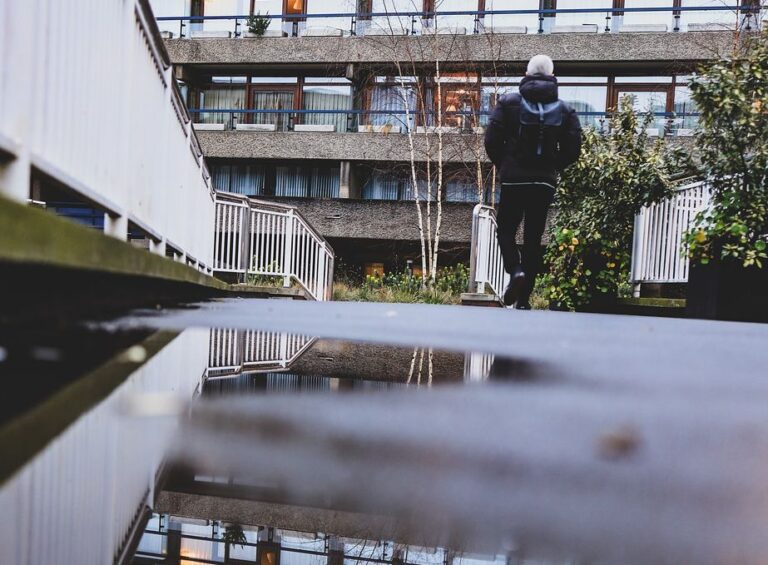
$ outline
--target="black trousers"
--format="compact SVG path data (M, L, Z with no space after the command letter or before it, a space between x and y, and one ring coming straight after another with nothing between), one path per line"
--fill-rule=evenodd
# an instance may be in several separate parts
M542 249L541 240L545 226L548 210L554 198L554 187L544 183L518 184L506 184L502 184L497 216L497 235L506 271L511 274L520 266L526 275L525 299L533 289L536 277L542 269ZM523 242L522 248L516 244L516 235L520 224L524 219Z

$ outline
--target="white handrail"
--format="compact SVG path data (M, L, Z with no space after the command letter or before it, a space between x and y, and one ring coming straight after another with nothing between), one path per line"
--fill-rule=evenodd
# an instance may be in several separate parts
M493 208L479 203L473 210L469 292L484 294L487 288L499 301L503 303L503 293L509 280L509 276L504 269L501 251L497 238L497 230L496 213Z
M208 367L206 374L208 379L222 378L236 375L245 370L253 372L258 371L267 371L289 368L317 339L309 336L279 332L215 328L210 330Z
M667 200L644 207L636 216L635 221L631 273L631 281L636 284L645 282L662 283L684 283L688 281L689 260L685 251L683 237L697 214L708 206L710 199L709 186L702 181L682 186Z
M316 232L294 207L258 201L230 193L218 193L216 200L214 249L214 270L219 272L282 277L284 287L290 287L293 281L298 282L314 300L323 301L331 299L335 255L332 248L325 239Z
M125 241L134 227L143 232L150 243L149 250L160 255L173 255L202 271L210 272L212 232L199 226L211 226L214 210L213 191L190 119L178 89L169 57L147 0L67 1L43 0L39 2L0 2L0 24L2 39L0 50L0 137L10 160L0 168L0 194L23 203L30 197L31 176L40 174L62 185L83 204L104 213L104 232ZM42 36L34 30L45 30Z

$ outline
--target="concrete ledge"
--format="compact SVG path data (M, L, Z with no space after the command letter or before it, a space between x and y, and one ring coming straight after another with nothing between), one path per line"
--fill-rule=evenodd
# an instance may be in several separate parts
M527 26L493 26L484 28L484 32L490 34L527 34L528 30Z
M198 132L197 136L206 158L241 159L307 160L311 159L362 162L397 162L406 163L410 161L410 155L407 136L393 127L391 131L394 135L385 135L383 126L373 126L382 128L375 136L372 132L365 135L359 133L321 132L206 131ZM444 144L444 162L458 162L473 163L477 156L472 150L476 138L482 148L482 138L478 138L479 132L475 134L446 133L443 138ZM417 161L425 161L428 154L425 135L414 135L414 144ZM676 145L692 150L692 137L673 137L669 140ZM480 155L486 163L487 158L483 150Z
M312 300L308 292L304 289L300 287L288 287L290 288L268 286L244 284L232 284L231 291L236 294L241 294L249 297L260 296L275 298L285 298L303 300Z
M494 307L503 307L502 303L494 295L482 293L461 293L461 305L471 306Z
M128 243L121 241L57 216L52 213L13 202L0 197L0 262L49 266L152 278L183 283L188 283L216 290L229 290L229 285L183 264L136 248Z
M488 34L454 36L405 36L392 43L392 49L381 49L383 38L349 37L308 37L290 38L290 48L286 48L288 39L264 37L259 41L243 41L232 39L209 39L202 41L191 39L170 39L165 43L174 64L287 64L310 63L342 65L348 63L372 63L391 64L394 58L409 60L409 53L428 61L433 50L424 43L436 40L443 61L459 55L470 62L489 63L500 60L510 63L523 63L540 52L546 52L558 62L558 73L583 71L583 63L631 65L649 72L670 71L670 64L678 65L688 63L689 67L711 59L719 53L729 53L732 46L732 33L728 31L711 32L704 42L701 34L673 33L619 33L495 34L493 43L488 41Z

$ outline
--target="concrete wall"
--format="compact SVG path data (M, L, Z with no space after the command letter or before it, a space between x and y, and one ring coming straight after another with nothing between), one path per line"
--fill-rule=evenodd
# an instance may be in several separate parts
M390 63L394 61L435 61L435 54L443 61L467 61L480 63L498 61L523 63L537 53L546 52L558 62L560 72L567 66L585 62L643 66L647 67L704 61L718 54L731 52L733 38L731 32L699 32L669 33L627 33L615 34L593 33L508 35L486 34L459 36L438 36L436 45L434 37L422 36L316 37L294 38L222 39L191 40L187 39L165 40L173 64L290 64L313 63L333 64L344 63Z
M385 201L330 199L273 198L276 200L296 206L312 225L323 237L335 239L351 238L365 240L419 241L416 206L414 201ZM471 240L471 230L473 203L455 203L445 202L443 206L443 214L441 236L443 243L469 244ZM554 215L554 208L550 213L549 223Z
M270 132L202 131L197 134L206 158L304 160L310 159L344 161L389 162L411 162L407 134L359 133ZM484 162L488 162L481 135L444 134L444 162L473 163L479 155ZM415 134L416 159L425 162L427 153L424 135ZM692 147L693 137L673 138L671 141L684 147ZM436 142L436 134L431 134L433 147Z

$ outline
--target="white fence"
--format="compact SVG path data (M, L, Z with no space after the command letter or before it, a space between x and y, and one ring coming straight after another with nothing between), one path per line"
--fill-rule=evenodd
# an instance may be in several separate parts
M680 187L670 199L643 208L635 219L634 237L632 255L631 281L635 283L651 282L656 283L683 283L688 281L689 262L683 243L683 237L697 214L706 208L709 202L709 191L706 183L698 182Z
M294 207L258 201L232 194L219 193L216 198L214 253L213 271L249 275L259 275L283 278L283 286L288 287L295 281L301 285L313 299L321 301L331 299L334 264L334 253L331 247L307 222Z
M207 374L209 378L229 376L245 371L267 371L287 368L303 354L316 340L312 337L282 332L224 329L211 329L209 341L209 357Z
M471 251L470 260L470 292L485 293L486 289L502 301L503 292L509 280L509 276L504 269L501 251L497 238L497 226L495 209L478 203L473 210Z
M129 221L147 235L153 251L163 254L169 245L180 257L203 270L211 270L213 230L200 227L213 225L214 203L210 179L188 115L173 77L171 65L147 0L26 0L0 2L0 155L0 193L25 203L30 196L30 177L34 170L68 187L82 199L105 214L105 232L126 240Z
M131 375L95 407L89 408L0 488L0 508L4 509L0 523L0 564L28 564L51 563L90 565L113 563L127 541L128 536L153 498L155 479L176 426L176 418L133 418L123 412L126 401L145 405L137 395L172 394L184 401L191 399L202 378L206 363L205 350L206 331L188 330L172 341Z

